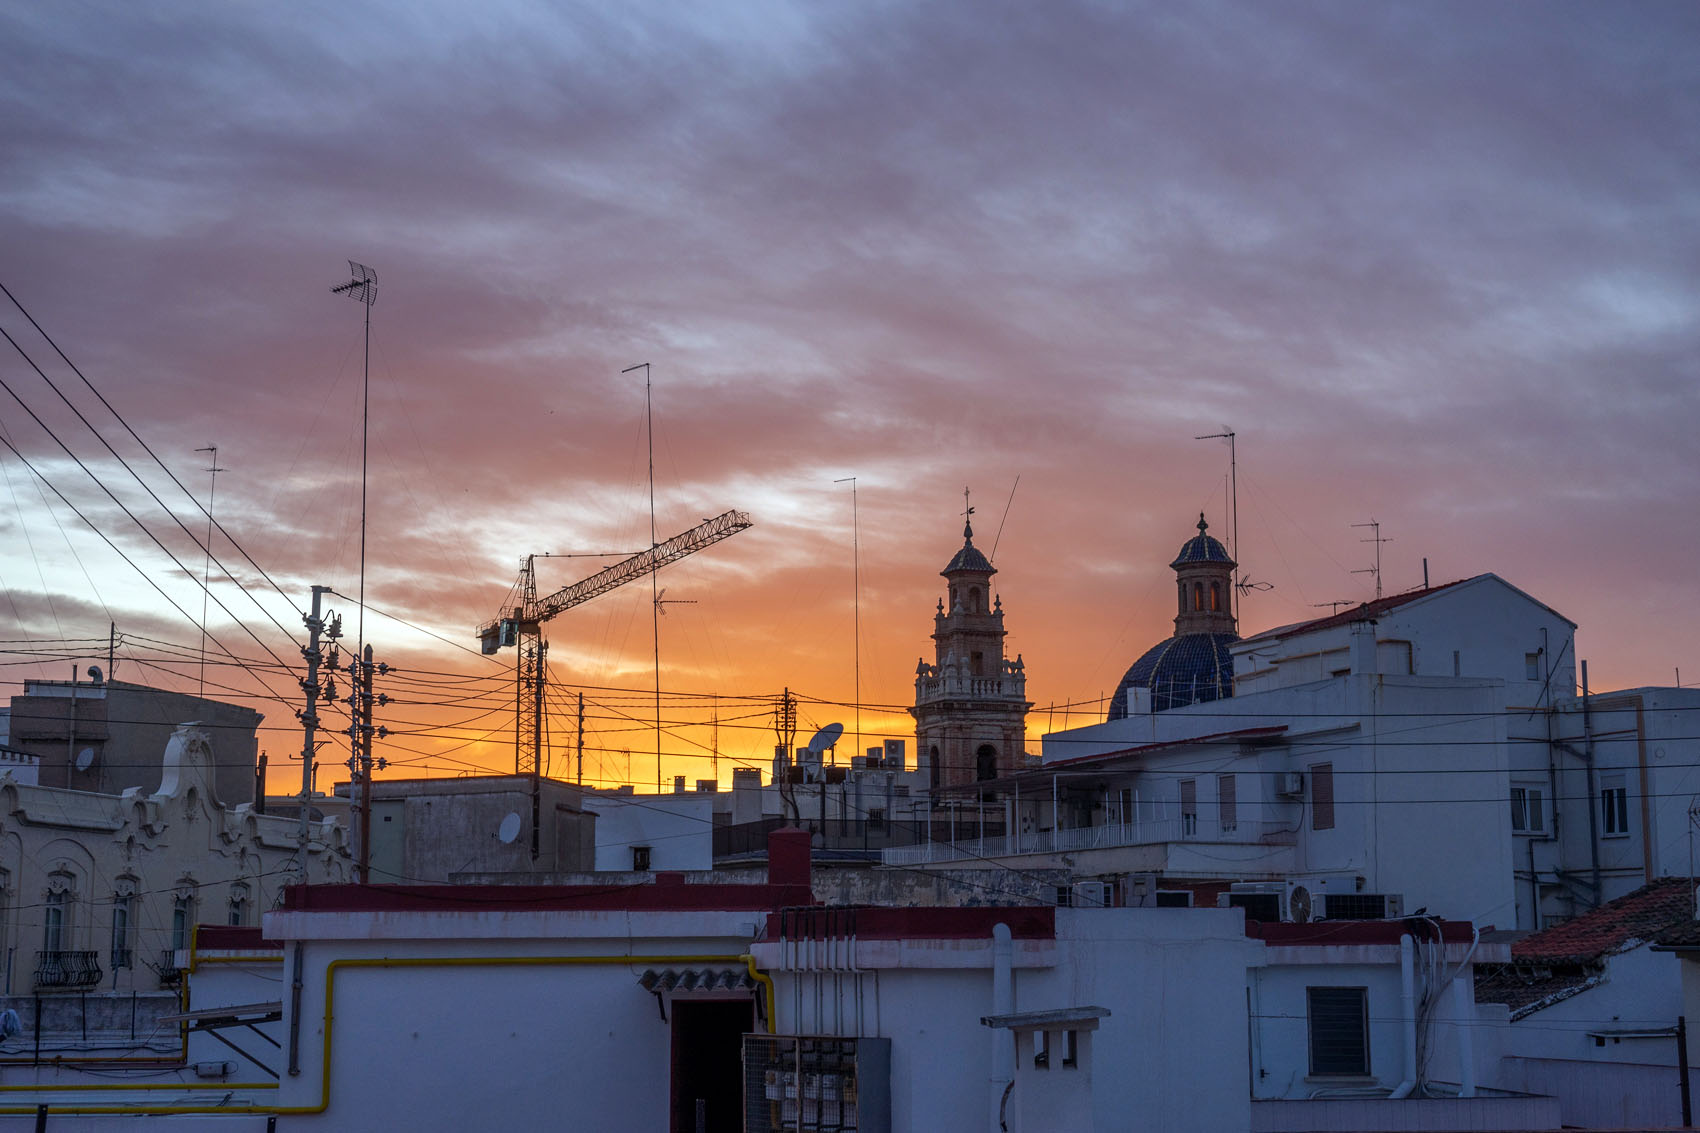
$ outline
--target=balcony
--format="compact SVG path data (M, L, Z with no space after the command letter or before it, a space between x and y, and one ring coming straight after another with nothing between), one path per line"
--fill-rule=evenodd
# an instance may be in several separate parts
M966 838L953 843L936 840L927 844L888 848L881 853L885 865L913 865L975 858L998 857L1178 843L1274 846L1293 846L1297 839L1290 826L1265 822L1239 820L1226 830L1198 820L1197 815L1182 815L1174 817L1115 824L1030 832L1002 837Z
M80 988L94 986L100 982L104 974L98 962L98 951L43 950L38 952L38 961L34 982L36 988Z
M1025 672L1016 662L999 662L999 672L992 675L970 675L958 666L941 667L923 664L916 675L916 704L923 705L939 701L967 699L1019 702L1025 701Z
M172 949L166 949L161 954L161 958L157 968L160 986L164 988L174 988L180 985L182 975L182 971L178 964L179 951Z

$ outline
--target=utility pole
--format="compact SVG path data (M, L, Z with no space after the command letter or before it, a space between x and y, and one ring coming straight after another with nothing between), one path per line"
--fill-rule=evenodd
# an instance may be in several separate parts
M577 783L582 789L583 781L584 724L584 697L581 691L577 698Z
M796 703L786 686L781 703L775 707L775 732L777 743L777 753L783 753L783 760L776 759L776 772L783 808L790 821L795 824L801 824L800 813L796 799L792 772L796 764L793 757L793 749L796 730Z
M351 723L347 731L350 736L352 753L349 762L353 790L356 795L355 816L358 823L356 876L359 883L369 884L371 809L371 779L374 763L380 769L388 768L387 759L373 760L372 745L374 737L387 737L389 731L384 727L373 728L372 719L374 703L388 705L389 699L386 694L373 695L373 672L389 673L387 664L373 665L373 646L366 644L361 659L349 663L352 688L346 700L351 710Z
M307 676L300 681L300 687L306 697L306 707L295 714L303 726L304 734L302 752L303 776L299 815L299 864L302 884L308 884L307 854L309 841L309 814L312 791L313 762L316 749L315 736L319 721L316 709L321 692L319 680L320 665L324 659L320 647L321 637L334 643L341 635L341 617L333 616L327 626L321 615L322 596L331 590L329 586L314 585L312 589L311 610L303 619L309 635L308 643L300 650L307 664Z

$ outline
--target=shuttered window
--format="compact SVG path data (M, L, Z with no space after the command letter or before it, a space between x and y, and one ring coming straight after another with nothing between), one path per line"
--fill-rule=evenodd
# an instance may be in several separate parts
M1179 782L1181 833L1183 837L1196 834L1197 824L1197 780L1185 779Z
M1320 831L1335 828L1334 804L1335 800L1332 763L1328 762L1309 765L1312 796L1312 829Z
M1315 1075L1367 1075L1370 1068L1367 1019L1367 989L1360 987L1308 987L1307 992L1307 1010L1309 1029L1310 1074Z
M1224 833L1233 832L1237 829L1237 798L1236 777L1232 774L1218 775L1218 795L1220 828Z

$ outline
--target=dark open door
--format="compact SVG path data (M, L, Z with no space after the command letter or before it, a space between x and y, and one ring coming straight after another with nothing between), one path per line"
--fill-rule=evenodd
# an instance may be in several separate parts
M742 1126L742 1036L754 1028L753 1002L749 999L724 1001L678 999L670 1003L672 1020L671 1133L740 1133Z

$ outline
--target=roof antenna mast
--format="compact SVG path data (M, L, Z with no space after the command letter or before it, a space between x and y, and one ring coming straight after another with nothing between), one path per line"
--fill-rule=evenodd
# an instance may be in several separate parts
M376 297L376 273L368 267L353 261L348 261L352 279L331 289L332 293L345 294L365 305L362 404L362 459L360 548L356 660L363 656L364 587L366 570L367 488L368 482L369 390L370 337L371 309Z
M659 619L661 608L661 598L656 579L656 565L652 563L650 573L652 588L652 635L654 666L654 695L656 750L656 788L659 795L662 790L662 740L661 703L659 681ZM621 374L631 373L641 368L645 374L646 436L648 462L649 513L651 534L651 554L658 545L656 535L653 447L653 430L650 363L644 362L622 369Z
M1235 563L1232 588L1233 600L1232 613L1237 625L1239 617L1240 596L1243 589L1239 569L1240 558L1238 549L1237 526L1237 456L1235 431L1224 424L1222 432L1198 436L1194 439L1226 439L1230 452L1230 555Z
M1381 544L1393 542L1392 538L1382 538L1379 533L1379 522L1372 518L1369 522L1350 524L1355 528L1368 528L1372 530L1372 538L1359 540L1362 542L1375 544L1375 565L1371 568L1365 568L1352 571L1351 573L1366 573L1374 575L1375 585L1375 599L1380 600L1383 594L1382 579Z
M196 449L197 453L211 453L210 467L204 470L210 474L209 496L207 508L208 520L203 573L203 607L201 623L201 652L199 668L198 696L204 696L206 649L206 625L210 578L210 558L213 529L213 511L216 494L216 476L218 472L227 470L218 466L217 455L219 447L215 444ZM109 658L109 677L113 667Z

